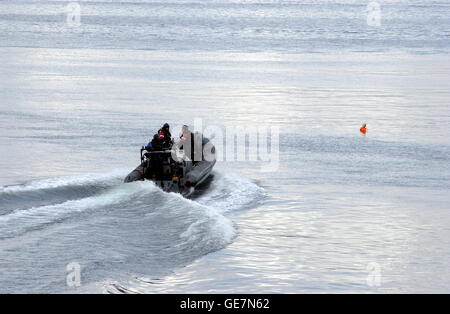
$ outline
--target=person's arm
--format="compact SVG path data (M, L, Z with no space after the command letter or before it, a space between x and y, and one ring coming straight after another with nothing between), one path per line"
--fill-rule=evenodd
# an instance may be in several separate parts
M153 146L151 142L149 142L145 147L146 150L148 151L152 150Z

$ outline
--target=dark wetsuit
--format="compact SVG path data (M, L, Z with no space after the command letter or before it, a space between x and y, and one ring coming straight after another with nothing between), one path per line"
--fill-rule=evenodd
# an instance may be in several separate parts
M156 178L157 180L161 180L162 178L162 160L156 155L146 154L148 155L146 155L150 162L146 172L145 176L150 179ZM162 151L163 149L163 142L160 138L158 134L157 135L156 133L151 141L145 148L148 152L158 151Z
M151 151L161 151L163 146L163 141L159 138L158 134L155 134L153 138L147 145L145 148L146 150L150 152Z

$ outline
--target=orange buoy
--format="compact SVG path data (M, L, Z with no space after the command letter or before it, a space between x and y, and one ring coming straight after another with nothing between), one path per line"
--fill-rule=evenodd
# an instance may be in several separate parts
M362 134L366 134L367 130L366 125L366 123L365 123L361 126L360 131Z

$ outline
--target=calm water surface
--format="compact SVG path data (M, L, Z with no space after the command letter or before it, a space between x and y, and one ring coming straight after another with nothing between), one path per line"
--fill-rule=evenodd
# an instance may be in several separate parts
M449 3L421 2L382 5L382 26L375 28L366 25L366 4L323 2L315 4L290 3L278 4L179 4L82 2L81 26L67 27L64 2L37 2L7 1L0 4L0 292L249 292L253 293L338 292L450 292L450 242L450 142L449 138L450 108ZM161 124L168 121L173 127L201 119L204 126L279 126L280 162L275 172L261 172L261 163L224 161L218 163L211 179L191 201L161 191L146 181L123 185L123 177L139 163L138 150ZM66 286L67 265L74 262L81 266L81 288ZM358 133L362 122L369 123L366 137ZM379 285L370 280L375 270Z

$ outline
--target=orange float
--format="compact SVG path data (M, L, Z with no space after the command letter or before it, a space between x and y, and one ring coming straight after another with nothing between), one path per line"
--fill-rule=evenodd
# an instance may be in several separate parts
M367 130L366 125L366 123L365 123L361 126L360 131L362 134L366 134Z

